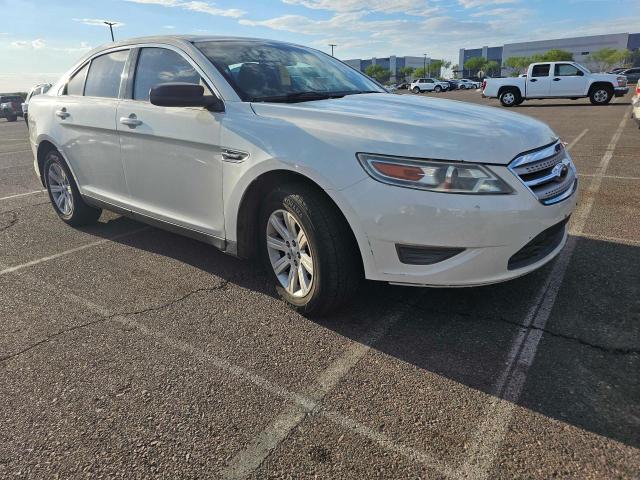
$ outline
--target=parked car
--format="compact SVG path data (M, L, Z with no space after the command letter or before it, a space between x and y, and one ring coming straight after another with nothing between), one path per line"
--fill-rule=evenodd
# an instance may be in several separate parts
M461 89L476 89L480 88L481 83L468 79L462 79L458 80L458 88Z
M48 192L52 207L61 220L74 227L94 223L105 208L206 242L229 254L262 260L280 296L303 313L323 314L354 298L361 278L406 285L473 286L505 281L540 268L560 252L567 238L566 223L576 203L576 171L564 144L547 125L530 117L473 104L440 99L391 95L364 75L323 52L282 42L228 37L162 36L114 42L88 53L45 94L32 98L29 108L35 171Z
M442 82L432 78L421 78L413 81L410 85L409 89L414 93L420 93L426 91L433 91L438 93L442 91L446 91L448 89L448 85L446 82Z
M530 64L526 78L489 79L483 82L482 91L483 97L492 98L499 98L502 105L506 107L517 105L528 99L553 98L579 98L588 97L593 105L604 105L609 103L613 96L623 96L629 91L626 78L622 75L604 74L593 74L586 67L574 62L546 62Z
M636 121L640 129L640 83L638 83L636 87L636 93L632 100L632 105L633 109L632 112L632 116Z
M628 68L624 67L617 67L619 68L614 68L610 71L605 73L615 74L619 74L618 73L622 72Z
M409 85L409 83L405 82L403 82L397 85L397 89L408 89Z
M23 114L24 121L28 123L28 104L32 97L42 94L47 92L52 85L49 83L43 83L37 85L30 90L27 96L24 101L21 105L21 109Z
M6 118L10 122L16 121L19 116L22 116L22 112L21 105L23 100L20 95L0 95L0 118Z
M458 87L458 82L455 80L451 79L447 79L442 81L445 82L448 84L448 90L456 90Z
M640 79L640 67L634 67L636 68L632 68L624 70L622 71L617 74L622 75L626 77L628 83L638 83Z

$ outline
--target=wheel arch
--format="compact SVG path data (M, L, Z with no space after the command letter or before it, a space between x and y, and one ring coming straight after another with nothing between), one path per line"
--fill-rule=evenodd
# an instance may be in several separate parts
M589 86L588 93L586 94L591 95L594 91L595 89L605 87L603 88L607 88L613 93L615 90L614 85L610 82L606 81L595 81Z
M367 264L365 255L368 247L368 241L363 232L358 231L358 227L349 219L355 219L350 212L345 213L348 209L342 200L337 198L337 192L325 190L316 182L307 176L298 172L284 169L277 169L262 173L252 181L243 193L236 215L236 256L243 258L252 258L256 256L256 246L258 215L260 203L264 196L276 186L286 183L300 183L312 188L322 195L336 210L344 221L351 236L350 241L354 241L360 253L360 261L364 271Z
M519 87L515 85L502 85L498 90L497 95L498 99L505 91L514 91L514 93L516 93L521 97L523 96L521 91Z
M60 148L56 145L54 141L48 137L44 137L39 139L37 146L36 157L38 172L43 187L46 187L44 179L44 164L47 154L52 150L56 150L60 156L61 156L72 175L73 179L79 190L81 190L81 187L77 180L77 177L72 166Z

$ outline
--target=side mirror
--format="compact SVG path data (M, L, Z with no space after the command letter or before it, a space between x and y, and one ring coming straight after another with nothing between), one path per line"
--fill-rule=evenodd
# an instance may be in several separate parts
M224 112L224 103L217 96L204 96L204 87L200 85L185 83L167 83L152 87L150 91L150 103L157 106L172 107L203 107L210 111L219 112Z
M578 70L577 75L578 76L584 76L584 72L580 70Z

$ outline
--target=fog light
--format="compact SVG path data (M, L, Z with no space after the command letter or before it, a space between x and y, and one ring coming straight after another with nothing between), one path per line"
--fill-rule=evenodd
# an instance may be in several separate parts
M400 263L414 265L431 265L448 259L464 251L464 248L434 247L413 246L396 244L396 248Z

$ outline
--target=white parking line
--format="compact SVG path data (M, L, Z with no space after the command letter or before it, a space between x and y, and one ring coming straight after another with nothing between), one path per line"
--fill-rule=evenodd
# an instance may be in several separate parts
M87 249L101 244L136 234L148 229L148 227L144 227L124 233L92 242L70 249L51 255L34 260L21 264L0 270L0 276L16 272L23 269L49 261Z
M627 239L618 237L613 237L594 234L582 233L578 237L597 240L626 245L635 246L640 246L640 241L631 239Z
M523 322L524 328L520 329L513 341L511 349L507 357L506 366L495 385L493 397L488 408L487 416L473 436L471 446L467 451L467 460L456 473L459 478L470 478L482 480L487 478L494 463L513 417L513 413L524 387L528 371L533 363L544 328L549 318L577 242L577 237L570 236L564 249L556 261L542 288L538 292L532 307ZM590 201L582 202L573 214L576 218L573 230L578 236L583 229L593 204L593 199L600 189L601 177L589 185ZM600 176L604 175L627 120L628 114L626 110L623 118L613 136L601 160L598 171Z
M589 174L583 174L579 173L578 176L583 177L594 177L599 176L603 178L604 179L611 179L630 180L640 180L640 177L626 176L605 175Z
M286 438L293 429L299 425L308 413L297 406L289 406L282 411L246 448L234 456L222 472L222 478L229 480L245 479L255 471L278 445ZM320 404L323 399L354 367L402 316L408 310L407 306L380 320L363 338L349 346L340 357L318 376L314 384L304 395L310 397L315 403Z
M573 148L588 132L589 130L590 129L586 128L576 137L567 145L567 149L569 150Z
M20 197L32 195L39 193L46 192L46 191L47 190L43 189L42 190L38 190L29 192L11 195L3 197L0 197L0 201L5 200L7 200Z

